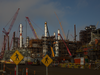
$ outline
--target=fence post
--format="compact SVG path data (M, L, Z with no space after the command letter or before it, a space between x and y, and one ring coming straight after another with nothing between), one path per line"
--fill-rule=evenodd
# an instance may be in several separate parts
M28 75L28 68L26 68L26 75Z

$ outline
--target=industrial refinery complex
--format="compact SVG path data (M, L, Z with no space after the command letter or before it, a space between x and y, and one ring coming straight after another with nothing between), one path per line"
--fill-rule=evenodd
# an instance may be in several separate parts
M67 39L66 38L63 30L61 24L60 24L62 31L63 35L59 34L62 32L58 29L58 33L51 36L49 33L49 29L47 25L47 22L44 22L44 36L41 36L41 39L39 39L34 28L31 23L29 17L26 17L27 20L30 26L35 37L35 39L33 39L29 37L26 38L26 42L24 45L23 40L23 26L24 25L20 24L20 30L19 28L20 33L20 37L15 37L15 33L16 34L14 31L13 36L11 42L13 45L12 50L11 47L9 44L9 34L13 25L18 14L19 9L18 9L14 16L13 20L9 28L8 32L7 33L3 27L3 33L5 33L4 38L4 40L1 52L0 53L0 59L5 61L8 62L13 62L10 58L13 53L17 50L24 56L24 59L21 61L24 61L25 64L26 60L28 62L34 62L34 60L39 60L40 62L42 58L47 54L56 62L62 63L63 62L67 62L79 64L84 65L86 63L93 63L100 62L99 59L100 61L100 29L96 29L97 25L90 25L85 27L85 29L80 31L79 34L79 41L76 40L76 25L72 26L74 27L74 41L70 41ZM99 68L100 64L96 66L98 66ZM57 34L57 38L56 36Z

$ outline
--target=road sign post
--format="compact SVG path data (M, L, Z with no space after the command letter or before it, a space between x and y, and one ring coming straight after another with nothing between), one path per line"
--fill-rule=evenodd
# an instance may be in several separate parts
M16 65L16 75L18 75L18 65Z
M46 75L48 75L48 67L46 67Z
M24 58L18 50L16 50L10 58L13 60L16 65L16 75L18 75L18 65L23 58Z
M46 67L46 75L48 75L48 67L52 62L53 61L47 54L41 61Z

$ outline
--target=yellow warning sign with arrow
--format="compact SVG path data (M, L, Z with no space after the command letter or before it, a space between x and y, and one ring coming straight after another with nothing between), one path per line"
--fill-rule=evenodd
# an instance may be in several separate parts
M21 53L17 50L16 50L10 58L13 60L16 65L18 65L23 58L24 58Z
M47 55L40 61L47 67L51 64L53 60Z

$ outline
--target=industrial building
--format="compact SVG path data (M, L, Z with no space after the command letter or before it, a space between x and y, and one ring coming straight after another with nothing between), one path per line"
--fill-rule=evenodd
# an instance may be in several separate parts
M91 32L95 30L96 30L96 26L94 25L89 25L91 26L87 26L86 25L85 30L81 30L79 33L79 38L81 43L82 41L82 44L85 44L90 42L91 40Z

